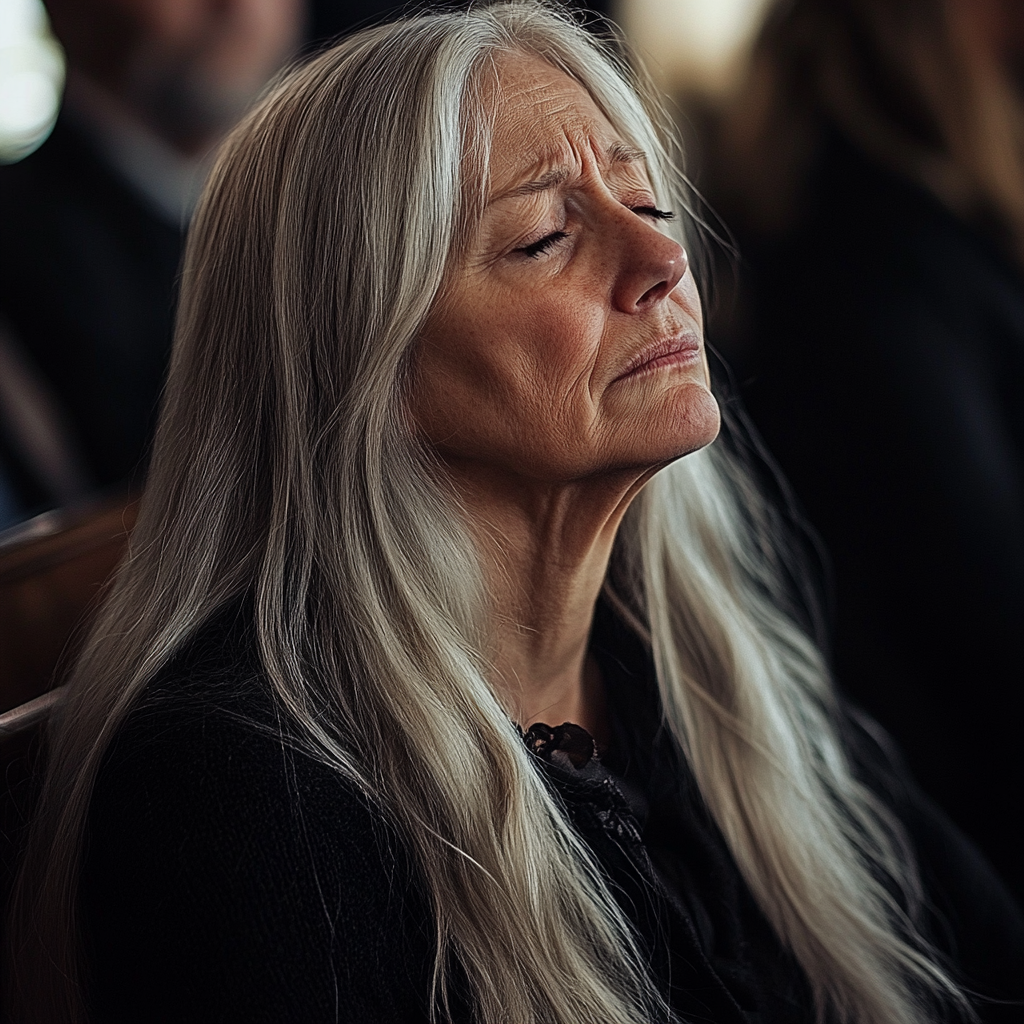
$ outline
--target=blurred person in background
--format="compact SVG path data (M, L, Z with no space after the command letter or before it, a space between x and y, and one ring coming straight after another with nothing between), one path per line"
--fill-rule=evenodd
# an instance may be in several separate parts
M176 278L185 229L205 173L210 152L300 42L305 16L303 0L51 0L47 4L54 30L66 52L68 69L65 102L51 137L34 155L0 170L0 358L5 380L0 396L0 528L41 509L75 500L93 489L139 481L169 352Z
M774 6L756 45L745 87L724 120L708 189L740 243L739 300L711 327L744 379L751 414L831 556L836 596L834 662L840 684L896 736L921 783L982 846L1020 895L1024 880L1024 298L1024 5L1013 0L796 0Z

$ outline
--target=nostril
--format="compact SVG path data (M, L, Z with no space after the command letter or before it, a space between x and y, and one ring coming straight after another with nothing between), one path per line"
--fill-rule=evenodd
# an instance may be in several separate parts
M637 308L641 308L661 300L671 293L685 273L688 263L684 253L681 259L674 259L669 262L669 266L662 271L664 275L662 279L647 289L639 298L636 303Z
M656 285L652 288L647 289L637 300L637 307L644 306L648 306L652 303L665 296L665 288L666 282L663 281L661 285Z
M641 296L637 303L638 307L649 305L663 298L671 290L666 280L651 288Z

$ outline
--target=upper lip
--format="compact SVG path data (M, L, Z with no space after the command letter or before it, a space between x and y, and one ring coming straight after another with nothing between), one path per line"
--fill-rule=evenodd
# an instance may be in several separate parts
M656 360L679 352L692 351L698 351L700 347L700 338L694 333L690 331L685 331L652 343L639 350L628 362L615 380L622 379Z

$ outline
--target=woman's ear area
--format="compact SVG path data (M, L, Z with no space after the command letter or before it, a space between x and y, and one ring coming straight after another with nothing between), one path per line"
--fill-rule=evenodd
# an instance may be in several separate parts
M432 362L430 354L445 326L451 306L452 281L451 260L431 305L406 352L402 408L402 413L410 433L430 447L430 420L429 410L432 405L431 395L435 388L431 372Z

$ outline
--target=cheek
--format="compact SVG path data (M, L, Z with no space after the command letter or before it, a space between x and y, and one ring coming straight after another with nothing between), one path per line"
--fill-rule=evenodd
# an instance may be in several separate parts
M588 380L600 350L601 322L585 305L535 291L522 291L490 297L471 318L461 318L437 349L448 377L466 389L506 407L511 414L524 407L561 409L589 398Z
M604 319L594 308L582 303L549 301L522 308L514 336L508 339L508 343L516 346L522 354L522 364L529 368L538 385L538 391L551 405L564 406L590 400L589 384L595 365L601 356Z
M703 313L701 299L693 273L687 272L683 277L672 294L671 298L697 326L701 334L703 334Z
M484 401L480 393L479 382L470 361L460 356L450 337L429 337L421 340L414 372L410 409L419 431L433 446L440 447L455 434L461 434L469 414Z
M507 427L511 418L522 411L524 402L532 389L531 368L515 345L508 343L507 323L483 306L471 316L448 316L423 336L417 355L411 409L420 431L437 449L464 454L493 443L495 432Z
M590 388L592 371L600 346L600 321L578 303L555 302L541 294L494 295L489 303L475 306L471 315L445 316L420 342L410 408L414 420L423 437L443 455L506 464L511 468L532 465L538 469L564 460L566 451L574 450L593 429L596 411Z

